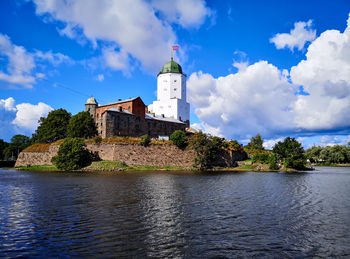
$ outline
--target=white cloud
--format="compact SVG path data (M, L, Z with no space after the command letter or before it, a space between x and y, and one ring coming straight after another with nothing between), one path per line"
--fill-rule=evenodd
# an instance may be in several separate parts
M3 71L0 71L0 81L3 81L14 84L18 84L30 88L33 83L35 83L35 77L31 76L31 71L34 69L35 65L33 56L29 53L21 46L13 45L9 37L0 33L0 55L4 56L8 59L7 68L7 73Z
M307 42L309 42L313 41L316 37L316 31L311 29L312 25L312 20L307 21L309 22L298 22L294 23L294 27L295 28L291 29L290 33L278 33L272 38L270 40L271 43L274 43L277 49L289 48L292 52L294 48L297 48L298 50L302 50Z
M35 131L35 130L38 126L38 121L41 117L45 117L53 108L46 104L41 102L40 102L36 105L35 105L28 103L23 103L16 105L16 110L17 110L15 119L11 122L15 125L26 130Z
M281 138L274 139L264 140L263 145L263 146L265 149L269 149L271 150L275 145L276 144L278 143L276 142L282 141L285 139L281 137Z
M100 82L104 81L104 75L102 74L98 74L96 79Z
M60 31L70 37L81 41L82 35L92 43L95 48L108 43L112 43L118 47L118 51L114 50L114 54L108 51L106 62L111 68L126 71L130 63L129 56L141 62L143 68L152 71L158 70L169 57L170 47L174 42L177 42L177 38L171 27L171 23L178 23L185 27L195 27L201 24L209 14L209 10L201 0L181 1L171 2L171 6L175 7L174 15L165 9L158 6L155 2L151 2L140 0L119 1L95 0L85 1L73 0L69 1L59 0L46 1L42 0L35 0L37 7L36 11L38 15L49 15L52 19L60 21L64 23L66 27ZM166 20L160 20L156 14L158 12L162 12ZM190 9L194 4L195 8ZM115 62L111 61L115 58Z
M155 8L165 16L166 20L172 23L176 23L181 25L182 27L187 28L194 27L198 27L203 24L205 18L212 15L212 11L208 8L203 0L179 0L175 1L169 0L153 0L152 3Z
M60 53L52 53L52 51L44 52L37 50L34 54L36 58L43 60L47 60L48 61L55 66L56 66L62 63L73 64L74 62L71 58L67 56Z
M241 138L249 137L259 133L266 137L281 132L290 130L293 125L293 113L291 105L296 99L294 86L289 83L288 80L278 68L264 61L260 61L241 70L234 74L230 74L224 77L214 78L210 75L201 72L192 74L188 80L188 90L189 100L195 107L195 113L201 121L206 131L210 131L214 134L228 136L235 136Z
M296 126L308 130L321 130L350 127L350 27L348 21L348 28L342 33L336 30L328 30L321 34L315 41L311 43L306 54L306 60L301 61L298 65L291 68L290 76L293 83L303 86L305 91L311 94L306 96L299 96L298 100L294 105L296 116L295 120Z
M347 29L342 33L336 30L328 30L323 33L309 45L306 55L306 60L291 68L290 72L286 70L281 70L265 61L261 61L251 65L246 62L240 63L235 61L234 66L238 68L238 72L223 77L215 78L211 75L200 72L194 73L188 78L188 92L189 100L195 108L195 112L206 131L218 132L217 134L240 139L247 139L259 133L264 137L270 139L289 134L296 135L302 133L313 134L326 133L330 131L348 134L350 125L350 19L349 17ZM295 94L300 84L309 95L301 95ZM270 142L265 144L271 146L274 142ZM307 141L299 139L303 142Z
M0 102L0 110L3 109L6 111L16 111L15 105L15 101L14 98L10 97L6 99L1 99Z
M40 102L38 104L22 103L15 105L15 99L11 97L5 99L0 99L0 137L6 139L10 139L13 135L18 134L22 134L29 135L34 132L38 125L38 120L42 117L47 115L53 109L48 105L44 103Z
M45 52L37 51L33 53L29 52L22 46L18 46L12 43L9 37L0 33L0 56L4 57L5 63L7 62L6 71L0 71L0 81L8 83L22 86L26 88L32 88L32 85L36 83L36 79L46 77L43 73L36 72L38 62L47 61L54 65L58 65L63 62L70 63L74 62L68 57L60 53Z

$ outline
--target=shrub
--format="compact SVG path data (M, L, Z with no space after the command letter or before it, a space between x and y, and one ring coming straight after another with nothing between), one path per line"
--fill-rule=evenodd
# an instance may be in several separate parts
M171 134L170 139L173 143L174 144L178 147L182 149L182 148L186 147L187 143L187 138L184 132L185 131L180 130L176 130Z
M269 168L272 170L278 170L279 168L278 164L277 163L277 158L273 155L269 157Z
M293 168L299 170L305 169L306 162L305 153L304 149L303 148L299 142L294 138L286 137L283 142L280 141L274 146L273 151L274 154L279 161L283 162L286 167L289 168Z
M88 150L86 150L86 146L82 138L66 138L60 146L58 152L57 156L53 157L52 161L58 169L65 170L77 170L90 164L91 162L91 156Z
M190 140L189 141L189 147L195 151L196 153L196 157L194 161L194 165L195 167L199 167L200 170L206 169L211 167L213 162L217 159L220 149L223 147L224 143L223 139L218 137L213 137L209 135L205 134L201 132L198 132L191 136Z
M140 145L144 146L145 147L149 146L149 145L151 141L151 140L148 134L141 136L140 141Z

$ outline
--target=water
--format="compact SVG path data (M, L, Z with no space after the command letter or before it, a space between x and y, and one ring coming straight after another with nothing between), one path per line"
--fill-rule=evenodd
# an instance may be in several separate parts
M209 173L205 174L191 173L144 172L120 173L67 173L21 172L0 169L0 257L88 257L160 257L205 258L216 257L227 258L238 257L299 258L312 256L317 257L350 257L350 168L331 168L323 167L314 172L296 174L276 173Z

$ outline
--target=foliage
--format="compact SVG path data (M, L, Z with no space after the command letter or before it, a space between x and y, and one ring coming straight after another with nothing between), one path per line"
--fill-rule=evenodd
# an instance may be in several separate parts
M91 162L91 156L87 149L83 139L81 138L66 138L60 146L58 151L57 156L53 157L52 161L58 169L65 170L77 170L90 164Z
M253 163L257 163L257 162L265 164L268 164L269 163L270 155L266 152L258 154L257 154L253 156L252 161Z
M6 142L2 139L0 139L0 160L4 160L5 156L5 150L9 145L10 144Z
M196 153L196 157L194 163L195 167L199 167L200 170L206 169L211 167L211 163L217 159L219 152L224 146L224 138L214 137L201 132L196 132L198 133L193 134L189 140L189 147L195 151Z
M284 163L284 164L287 168L291 168L299 170L305 169L306 162L305 153L304 149L303 148L299 142L294 138L286 137L283 142L279 141L273 148L273 152L279 162L280 161Z
M67 137L67 126L72 115L63 109L59 109L50 112L47 117L41 117L39 121L40 125L38 127L36 131L33 135L33 141L37 143L51 143L56 141L60 139L63 139Z
M176 130L171 134L170 139L177 147L181 148L181 149L186 147L187 143L187 138L184 131L180 130Z
M236 140L230 140L228 141L224 141L223 145L225 149L239 152L244 152L244 149L242 145Z
M140 145L144 146L145 147L149 146L149 145L151 141L151 140L148 134L141 136L140 141Z
M276 156L273 155L269 157L269 168L272 170L278 170L279 168L278 163L277 165L277 160Z
M313 163L321 163L325 164L340 163L350 163L350 147L345 145L337 145L333 146L322 147L318 146L314 146L306 150L306 156L309 161Z
M4 150L4 159L6 160L10 158L13 159L17 159L18 156L21 151L30 145L30 140L28 136L22 135L18 134L20 135L16 135L11 138L11 142L9 144Z
M91 138L97 135L97 128L93 118L92 117L89 112L79 112L79 113L71 117L67 126L67 133L68 137Z
M247 148L250 149L264 150L263 143L264 142L260 134L255 135L257 136L251 138L250 141L250 143L248 143Z

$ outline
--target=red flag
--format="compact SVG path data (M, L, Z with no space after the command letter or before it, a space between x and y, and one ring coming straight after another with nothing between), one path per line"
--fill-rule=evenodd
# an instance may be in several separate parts
M179 46L175 45L171 47L173 48L172 49L175 51L179 49Z

